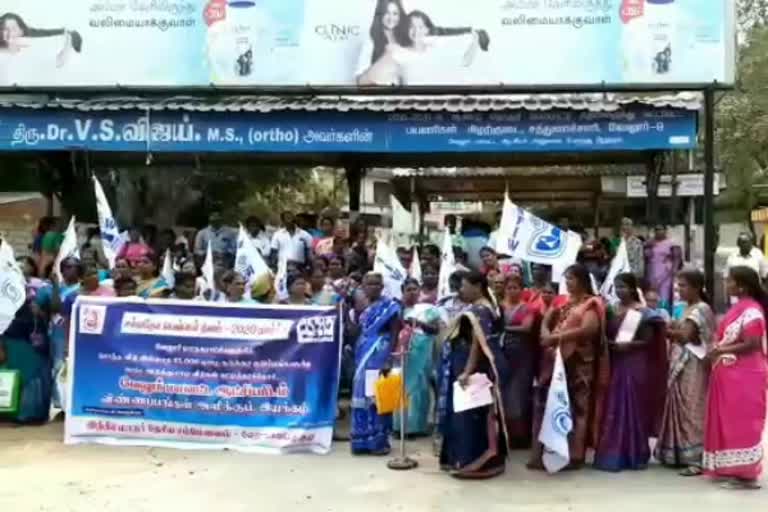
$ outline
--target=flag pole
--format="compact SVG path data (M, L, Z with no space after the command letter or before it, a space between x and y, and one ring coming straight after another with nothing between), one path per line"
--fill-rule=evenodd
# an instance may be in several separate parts
M413 329L409 337L407 344L401 348L400 352L401 364L401 383L400 406L400 423L399 428L400 432L399 449L399 455L387 462L387 468L394 470L407 470L414 469L418 466L418 462L407 455L405 438L407 425L406 384L407 360L407 355L410 350L411 343L414 337L415 329Z

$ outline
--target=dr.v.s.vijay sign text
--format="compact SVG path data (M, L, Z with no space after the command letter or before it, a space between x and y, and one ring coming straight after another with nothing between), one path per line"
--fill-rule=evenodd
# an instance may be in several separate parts
M128 0L5 0L0 8L0 87L58 88L126 86L172 88L215 86L327 87L370 86L572 86L632 87L637 86L679 86L717 82L726 86L734 81L735 27L734 0L477 0L470 3L459 0Z

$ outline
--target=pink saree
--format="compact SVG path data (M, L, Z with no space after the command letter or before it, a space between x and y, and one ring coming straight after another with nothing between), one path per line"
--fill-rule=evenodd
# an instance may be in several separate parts
M705 474L714 477L726 477L753 480L760 476L763 456L762 437L766 416L766 380L768 376L764 340L762 349L736 355L729 354L719 357L713 364L710 379L706 419L703 464ZM760 337L765 340L766 324L762 307L752 299L744 298L730 309L719 326L716 346L720 347L741 342L746 338Z

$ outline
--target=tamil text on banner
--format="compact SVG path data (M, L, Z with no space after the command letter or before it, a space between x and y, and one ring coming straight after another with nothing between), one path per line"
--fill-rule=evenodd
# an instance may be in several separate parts
M331 443L339 376L339 334L341 327L336 307L242 306L189 301L145 301L80 297L73 310L70 337L70 388L65 429L66 442L162 446L184 448L226 448L244 451L282 452L299 451L328 453Z
M374 0L167 0L159 1L141 0L3 0L3 51L0 55L0 86L44 87L121 86L170 87L207 86L311 86L315 88L347 86L489 86L586 85L608 89L645 85L732 84L735 76L735 0L592 0L588 1L478 0L472 3L441 0L403 0L391 3Z
M544 112L524 111L501 114L493 112L454 113L430 112L409 113L316 111L311 117L299 112L239 113L235 116L214 112L182 112L153 111L150 117L145 111L98 111L74 109L3 109L3 122L0 126L0 151L69 150L72 146L93 151L150 152L255 152L312 153L327 151L350 153L406 152L414 153L455 152L465 153L599 151L632 151L690 149L697 147L697 112L693 110L633 106L617 112L554 110Z

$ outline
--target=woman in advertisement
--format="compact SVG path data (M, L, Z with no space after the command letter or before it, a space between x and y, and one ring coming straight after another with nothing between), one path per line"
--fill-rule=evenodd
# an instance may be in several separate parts
M20 16L14 13L5 13L0 18L0 52L4 53L15 54L19 53L31 45L31 39L63 36L64 42L62 49L58 53L56 61L57 66L61 67L65 65L69 56L72 51L81 53L83 41L81 35L76 31L71 31L64 28L52 29L39 29L30 27Z
M490 41L486 31L475 31L469 27L448 28L436 27L425 13L416 10L407 15L401 0L379 0L376 9L370 31L370 40L365 43L361 52L356 76L358 85L404 85L408 77L403 74L403 64L414 60L413 56L426 54L429 46L426 42L426 36L446 36L471 35L478 43L483 50L487 51Z

